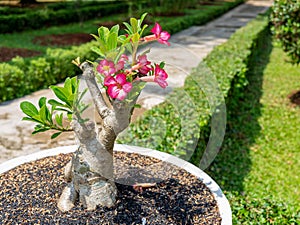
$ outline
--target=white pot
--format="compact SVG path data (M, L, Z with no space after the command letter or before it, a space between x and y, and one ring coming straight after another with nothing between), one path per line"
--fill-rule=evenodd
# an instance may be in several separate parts
M202 170L192 164L188 162L166 153L146 148L134 146L116 144L114 151L121 151L131 153L137 153L143 155L149 156L155 158L168 162L181 168L194 175L200 179L210 190L215 198L217 202L221 218L222 218L222 225L232 225L232 214L229 202L216 182ZM58 147L52 149L40 151L32 154L15 158L0 164L0 174L1 174L13 168L22 164L37 160L45 157L57 155L61 153L65 154L73 152L77 149L76 144L71 146Z

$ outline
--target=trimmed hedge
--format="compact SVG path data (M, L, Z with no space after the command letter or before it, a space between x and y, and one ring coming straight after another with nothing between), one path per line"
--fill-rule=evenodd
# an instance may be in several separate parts
M36 10L25 10L26 13L20 14L16 14L0 15L0 33L7 33L21 31L31 29L39 29L46 26L50 26L63 24L87 20L99 17L107 16L113 14L125 12L129 9L127 3L123 3L119 2L115 3L107 2L99 4L99 2L95 2L87 4L87 2L81 6L76 7L74 3L71 5L67 4L68 7L62 7L62 10L58 7L53 9L50 7L42 9Z
M68 76L72 76L80 72L73 64L69 63L78 56L80 56L82 60L87 59L94 60L96 56L92 53L90 49L96 42L92 42L78 47L73 47L69 50L63 49L48 49L46 53L43 57L37 58L31 60L27 59L23 59L18 57L9 62L10 67L14 66L16 70L21 69L25 75L20 78L14 76L9 82L4 78L11 72L4 70L0 70L0 86L6 87L8 90L3 89L0 93L0 102L6 101L15 98L20 97L42 88L47 88L49 85L61 82ZM205 12L210 15L207 16L203 11L197 11L193 14L171 20L161 22L162 26L171 33L177 32L195 24L203 24L220 15L231 8L244 1L239 0L235 2L227 2L222 5L216 6ZM23 88L13 88L12 83L15 81L23 83ZM0 65L4 65L8 63L0 63ZM39 68L37 72L35 68ZM7 91L12 89L14 91ZM2 66L6 68L8 67Z

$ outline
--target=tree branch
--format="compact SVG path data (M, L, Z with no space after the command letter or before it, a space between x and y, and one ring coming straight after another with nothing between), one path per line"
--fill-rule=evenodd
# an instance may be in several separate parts
M90 63L86 62L85 62L80 65L80 68L83 72L83 76L86 81L88 88L92 96L93 101L95 105L97 111L101 118L103 119L108 116L111 112L110 108L108 107L96 82L93 67Z

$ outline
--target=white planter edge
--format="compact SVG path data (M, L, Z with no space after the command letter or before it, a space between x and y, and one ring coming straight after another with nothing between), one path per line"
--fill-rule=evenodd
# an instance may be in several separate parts
M212 178L199 168L188 162L166 153L151 149L135 146L116 144L115 145L114 151L121 151L131 153L137 153L148 156L156 158L173 164L183 169L199 178L211 191L215 198L216 199L222 220L222 225L232 225L232 214L230 205L226 197L223 193L221 189L218 185ZM47 157L57 155L61 153L65 154L73 152L77 149L77 145L73 145L71 146L66 146L54 148L33 153L28 155L22 156L12 159L0 164L0 174L8 171L22 164L26 163Z

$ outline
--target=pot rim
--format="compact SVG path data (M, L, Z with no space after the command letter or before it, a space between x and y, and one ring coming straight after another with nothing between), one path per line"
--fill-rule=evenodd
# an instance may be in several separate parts
M114 151L120 151L130 153L137 153L143 155L152 157L164 161L168 162L179 167L196 176L209 188L213 195L217 203L222 220L221 225L232 225L232 214L230 205L226 197L219 186L212 178L199 168L188 162L177 157L171 155L167 153L158 151L152 149L135 146L120 144L115 144ZM0 164L0 174L8 171L22 164L26 163L47 157L57 155L61 153L64 154L75 152L78 146L76 145L72 145L70 146L66 146L58 147L46 150L42 150L28 155L17 157Z

